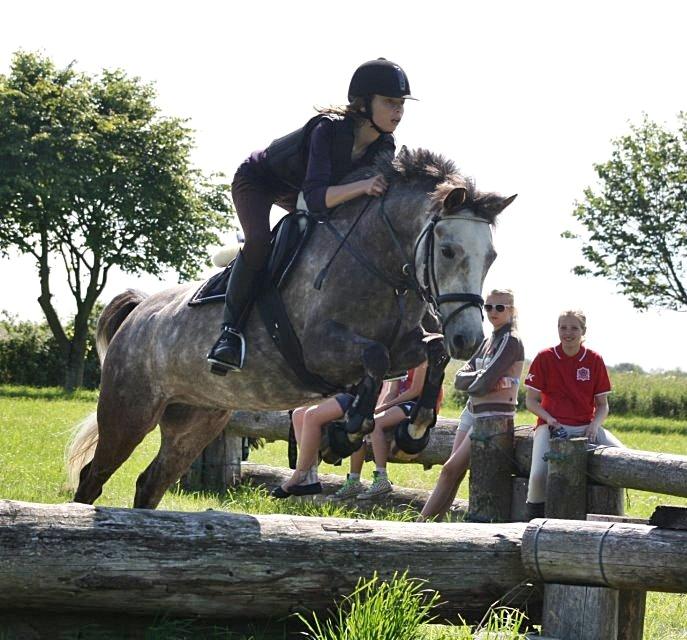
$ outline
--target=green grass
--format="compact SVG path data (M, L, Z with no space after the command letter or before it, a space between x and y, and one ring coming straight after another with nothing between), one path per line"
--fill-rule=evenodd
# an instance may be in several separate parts
M65 502L72 496L64 490L63 452L73 426L94 410L97 396L93 391L66 395L60 390L0 386L0 498L47 503ZM409 519L415 514L392 514L382 510L366 517L345 506L327 504L322 506L306 502L277 501L270 498L265 490L241 487L226 496L169 492L162 501L160 509L190 511L213 509L247 513L283 513L345 517L363 517ZM606 424L628 447L687 455L687 423L676 419L621 416L611 416ZM651 593L649 597L645 636L649 640L687 640L687 595ZM121 507L131 507L136 477L153 458L159 445L158 430L150 434L130 459L106 485L98 504ZM167 621L152 627L147 637L151 639L194 638L219 638L237 640L260 640L265 637L259 632L249 635L233 635L225 629L216 629L203 634L189 629L183 622ZM440 470L437 466L425 472L419 465L391 465L390 472L393 481L400 485L432 489ZM674 504L687 506L687 500L629 490L627 514L647 518L657 504ZM425 625L419 628L417 637L423 640L451 640L472 638L468 628ZM252 453L251 461L286 467L286 443L278 442ZM532 424L532 415L522 411L516 418L516 425ZM323 472L344 474L347 468L323 465ZM442 413L448 417L458 415L460 408L448 406ZM467 498L468 482L463 482L459 497ZM369 477L372 467L369 463L363 472ZM0 632L0 640L10 639ZM93 636L103 640L105 636Z

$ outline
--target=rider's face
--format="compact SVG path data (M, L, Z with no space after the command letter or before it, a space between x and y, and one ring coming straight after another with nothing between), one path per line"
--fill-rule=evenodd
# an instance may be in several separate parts
M372 114L374 121L380 128L386 132L393 133L403 117L405 100L402 98L396 98L378 95L374 95L371 102Z

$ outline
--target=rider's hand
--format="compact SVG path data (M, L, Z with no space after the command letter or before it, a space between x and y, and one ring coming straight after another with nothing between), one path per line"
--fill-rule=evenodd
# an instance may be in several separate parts
M361 181L361 185L366 195L378 197L384 194L388 187L388 182L381 174L365 180Z
M598 435L599 425L593 422L588 425L585 431L585 435L590 443L595 443Z

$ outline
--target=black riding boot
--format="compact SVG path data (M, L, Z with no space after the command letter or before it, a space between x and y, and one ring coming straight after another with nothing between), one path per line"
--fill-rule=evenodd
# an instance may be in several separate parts
M260 271L250 268L244 260L243 253L239 252L233 265L227 286L225 301L224 320L220 337L207 355L207 359L211 364L211 372L220 375L224 375L231 370L240 370L243 366L245 355L245 340L241 332L247 316L247 312L257 293Z
M545 518L545 503L534 503L526 502L526 516L528 521L539 518Z

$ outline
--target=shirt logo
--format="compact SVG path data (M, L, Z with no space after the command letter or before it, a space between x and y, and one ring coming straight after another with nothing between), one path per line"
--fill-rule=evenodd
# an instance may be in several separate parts
M591 377L590 373L590 369L585 367L577 368L576 377L576 381L590 381Z
M527 373L529 374L526 377L526 381L530 382L534 380L535 375L531 373Z

